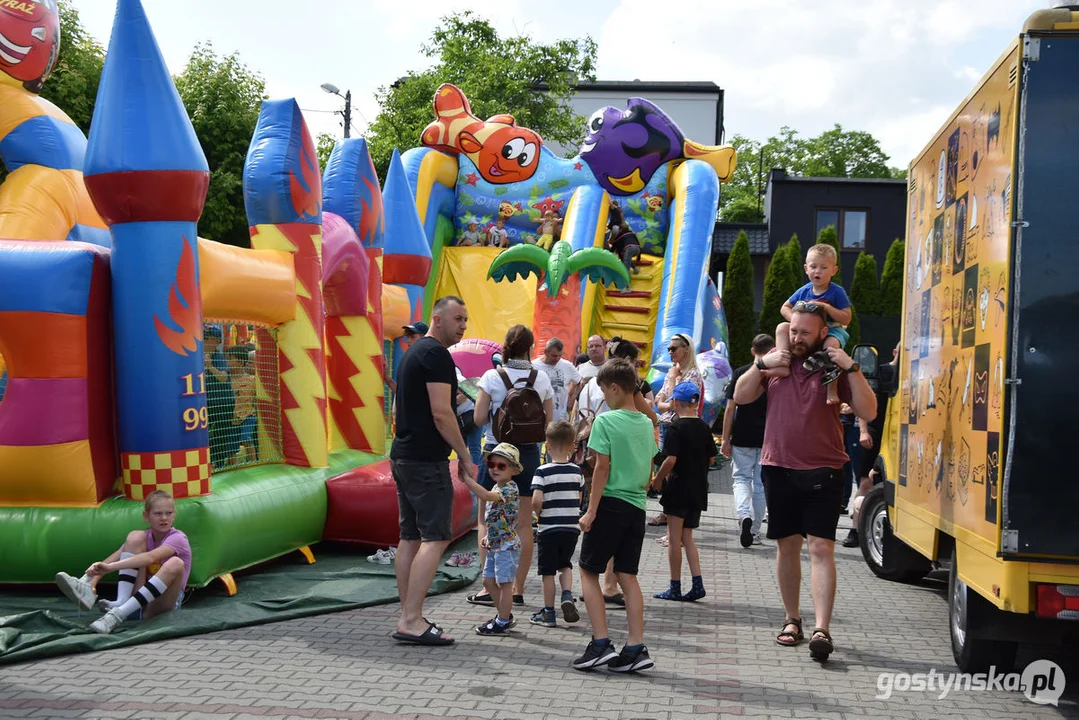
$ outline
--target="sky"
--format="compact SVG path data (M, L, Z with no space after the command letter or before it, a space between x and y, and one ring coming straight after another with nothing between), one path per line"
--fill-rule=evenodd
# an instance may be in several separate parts
M1047 0L668 0L548 0L538 3L515 0L323 0L314 3L291 0L142 0L170 70L179 73L197 42L209 41L220 54L236 53L265 79L270 98L296 97L312 130L340 136L342 100L319 89L324 82L352 92L354 137L378 114L375 90L431 63L420 51L441 16L468 8L489 20L501 34L526 34L541 42L589 35L598 43L597 80L712 81L724 89L726 132L764 140L786 125L809 137L840 123L846 129L868 131L879 139L893 166L906 167L1004 50L1031 12L1058 4ZM107 47L115 4L112 0L74 0L87 30Z

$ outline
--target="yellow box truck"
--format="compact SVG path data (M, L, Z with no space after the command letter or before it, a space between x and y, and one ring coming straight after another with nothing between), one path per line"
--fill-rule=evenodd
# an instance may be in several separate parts
M910 166L901 350L881 446L885 480L864 501L859 525L863 554L875 573L890 580L909 581L924 576L935 563L950 565L949 595L950 632L956 664L965 672L1012 666L1018 640L1075 641L1079 615L1079 478L1079 434L1079 381L1076 331L1079 321L1079 11L1059 8L1034 12L1016 38ZM855 351L872 366L876 352L863 346ZM875 380L886 386L882 365Z

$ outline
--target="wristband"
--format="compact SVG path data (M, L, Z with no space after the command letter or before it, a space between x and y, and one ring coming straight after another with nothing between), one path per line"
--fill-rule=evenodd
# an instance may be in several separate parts
M768 369L764 364L763 358L757 358L754 363L758 370L766 370Z

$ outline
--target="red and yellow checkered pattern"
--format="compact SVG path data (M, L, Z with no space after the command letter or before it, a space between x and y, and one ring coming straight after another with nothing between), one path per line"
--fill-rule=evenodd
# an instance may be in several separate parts
M121 453L122 479L125 496L130 500L141 501L151 492L161 490L168 492L176 499L211 494L209 447L195 449L156 453Z

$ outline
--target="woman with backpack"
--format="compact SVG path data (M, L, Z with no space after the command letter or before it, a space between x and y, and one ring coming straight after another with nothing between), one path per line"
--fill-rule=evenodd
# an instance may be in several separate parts
M547 422L554 418L553 389L547 374L536 370L531 362L535 342L533 333L528 327L519 324L508 329L503 345L503 367L485 371L478 384L479 390L474 411L477 425L482 419L488 421L484 439L484 454L503 441L518 447L522 471L514 477L520 492L520 507L518 515L518 532L521 542L520 560L513 588L513 605L524 605L523 590L531 565L534 544L531 522L532 517L531 486L534 473L541 463L540 446L544 440ZM489 490L494 484L484 465L479 465L477 481ZM482 605L493 605L490 595L483 592L468 597L469 602ZM480 500L478 531L481 538L487 533L483 522L485 503ZM481 546L481 566L485 554Z

